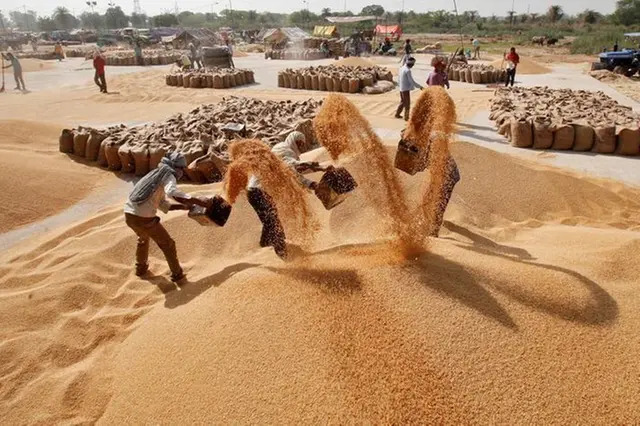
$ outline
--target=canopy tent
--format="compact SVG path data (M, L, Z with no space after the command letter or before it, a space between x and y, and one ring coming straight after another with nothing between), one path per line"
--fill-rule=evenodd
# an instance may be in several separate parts
M327 21L334 23L344 24L349 23L354 23L366 21L373 21L377 20L377 16L359 16L339 17L335 17L329 16L326 17Z
M337 31L336 26L314 26L313 36L316 37L334 38L338 36L338 32Z
M285 27L281 28L272 28L265 30L260 31L256 38L261 41L266 42L277 43L286 40L292 41L301 40L309 37L307 33L297 27Z
M624 36L630 38L640 38L640 32L635 32L631 33L625 33Z
M383 25L377 25L375 31L376 35L381 36L388 37L392 39L397 40L402 36L402 28L398 25L387 26Z

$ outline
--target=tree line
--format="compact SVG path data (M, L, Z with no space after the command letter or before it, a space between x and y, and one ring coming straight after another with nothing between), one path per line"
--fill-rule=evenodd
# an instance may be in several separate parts
M169 27L173 26L214 28L229 27L236 29L256 29L268 27L293 26L311 28L315 25L327 23L326 16L350 16L355 14L350 11L340 13L324 7L319 15L304 9L288 14L227 9L217 13L201 13L184 11L177 14L167 13L154 16L143 14L126 14L119 6L109 6L104 14L86 11L75 17L66 7L57 7L50 16L40 16L34 11L11 11L7 17L0 13L0 29L17 28L23 31L39 31L70 30L76 28L103 30L127 27ZM375 15L380 22L388 25L401 24L405 32L454 32L460 30L466 34L489 35L544 28L562 32L570 32L587 29L596 24L631 27L640 25L640 0L617 0L615 12L607 16L588 9L575 16L566 15L561 6L551 5L545 14L530 13L522 14L507 10L505 15L480 16L477 11L465 11L459 14L444 10L432 11L424 13L393 11L388 11L379 5L368 5L358 13L365 16Z

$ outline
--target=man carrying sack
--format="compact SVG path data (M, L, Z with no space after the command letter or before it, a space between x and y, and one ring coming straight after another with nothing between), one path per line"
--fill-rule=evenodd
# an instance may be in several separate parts
M287 254L284 230L280 221L275 204L271 196L261 188L259 179L254 175L249 178L247 189L247 199L257 214L263 226L260 242L261 247L272 246L278 256L284 259ZM303 133L295 131L288 135L285 141L274 145L271 151L284 162L295 170L301 185L311 191L317 189L317 183L305 178L301 173L305 170L321 170L318 163L300 161L300 146L304 146L306 139Z
M136 256L136 276L143 276L148 272L148 265L149 239L153 240L163 252L171 271L171 279L176 282L181 280L185 276L178 260L175 242L160 223L160 218L156 216L158 208L166 214L171 210L187 210L194 205L208 207L208 201L192 197L184 193L177 188L177 180L182 176L187 165L185 157L179 153L175 152L163 158L159 166L143 177L134 187L124 207L126 224L135 232L138 237ZM165 196L169 196L181 204L170 204Z

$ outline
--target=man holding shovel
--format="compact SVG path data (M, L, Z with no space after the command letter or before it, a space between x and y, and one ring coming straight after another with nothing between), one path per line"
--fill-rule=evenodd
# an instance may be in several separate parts
M2 64L3 72L3 88L4 86L4 69L11 67L13 67L14 78L16 82L16 86L15 90L27 91L26 89L22 73L22 68L20 63L18 59L10 52L6 53L7 54L2 54L3 60L3 66ZM10 62L8 66L4 66L4 59Z

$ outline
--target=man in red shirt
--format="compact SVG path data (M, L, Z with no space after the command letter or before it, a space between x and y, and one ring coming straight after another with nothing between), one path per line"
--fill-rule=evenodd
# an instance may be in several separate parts
M106 64L104 59L100 53L96 52L94 55L93 64L95 70L94 81L100 88L101 93L107 93L107 88L105 76L105 66Z
M519 56L516 52L515 47L511 47L509 54L507 54L505 58L507 62L507 77L505 87L509 86L510 83L513 88L515 81L516 69L519 62Z

